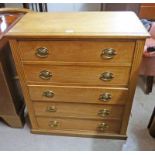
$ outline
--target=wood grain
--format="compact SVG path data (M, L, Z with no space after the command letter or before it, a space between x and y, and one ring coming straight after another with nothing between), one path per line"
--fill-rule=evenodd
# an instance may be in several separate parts
M0 116L4 121L5 122L11 127L14 128L23 128L25 120L24 119L23 115L20 116L20 117L17 115L2 115ZM23 110L22 112L24 112Z
M30 117L29 117L31 122L32 128L36 129L37 127L36 120L34 116L33 105L32 107L31 101L29 97L28 91L25 84L25 80L23 75L24 75L22 68L21 69L22 64L20 60L19 61L18 48L18 44L16 40L9 40L10 45L12 52L12 56L13 56L16 67L17 73L19 77L19 81L21 86L21 88L24 98L25 102L28 108L28 112Z
M146 37L149 36L149 35L136 15L132 12L110 12L106 11L108 12L85 12L65 13L67 12L59 13L28 13L12 30L8 31L10 32L6 35L10 37L29 38L128 38L132 39L134 38L136 39L141 38L141 39Z
M88 120L80 119L67 118L63 119L57 118L53 118L37 117L37 121L40 128L44 129L53 130L70 130L81 131L83 130L88 132L91 131L95 131L99 133L117 133L117 135L120 131L120 121L108 120L92 120L86 119ZM101 122L102 124L103 122L107 124L108 126L108 128L104 131L100 131L98 128ZM50 122L52 122L53 121L57 121L59 123L57 127L53 128L50 127Z
M111 118L116 119L121 119L123 115L124 106L122 105L112 105L104 104L100 105L96 104L92 104L76 103L66 103L46 102L33 102L33 106L35 111L35 115L38 116L58 117L62 117L60 118L67 117L81 118L102 119L107 119ZM109 115L102 116L99 114L101 110L105 110L104 109L109 111ZM53 108L55 109L55 111L51 111L48 109Z
M139 16L139 17L144 19L155 20L155 15L154 17L155 13L155 4L149 3L143 3L145 4L142 3L140 7Z
M126 132L129 120L130 116L129 118L131 110L134 96L136 87L137 80L138 78L139 68L141 61L144 47L145 41L143 40L138 40L136 44L135 53L133 60L132 68L130 76L129 88L129 92L128 101L125 108L124 113L124 115L122 125L121 134L125 134Z
M131 64L133 54L134 50L135 42L127 41L118 42L117 40L115 41L95 41L67 41L47 41L41 40L43 41L20 41L19 44L20 56L22 61L47 61L68 62L87 62L85 63L92 62L111 63L113 64L118 63L121 65L127 63ZM101 57L102 51L105 49L110 49L108 48L112 48L118 53L111 59L105 59ZM44 58L37 57L35 54L37 49L41 47L46 47L48 50L48 56Z
M85 87L75 86L77 87L71 86L58 86L40 85L28 85L30 97L32 101L44 101L71 102L81 102L90 103L109 104L126 104L128 93L128 89L126 88L115 88L97 87ZM100 95L101 95L107 92L111 94L112 98L111 100L107 101L100 101L99 99ZM50 98L43 96L43 92L48 91L48 90L52 91L54 94L55 95L51 98Z
M130 72L130 68L128 67L114 67L94 66L81 66L75 65L77 66L67 65L68 66L62 65L64 66L60 65L60 67L58 62L57 65L49 65L37 64L33 65L29 64L23 65L23 69L25 74L25 78L27 82L36 82L52 84L57 84L61 83L69 85L70 84L83 85L102 86L115 85L124 86L124 87L128 85L128 83ZM112 73L114 77L112 80L108 81L104 81L100 79L102 73L105 73L103 72L108 72ZM44 71L45 70L49 71L52 75L52 76L49 80L45 80L39 77L40 73L40 72Z
M5 33L15 25L21 18L24 14L25 13L20 12L16 12L16 11L13 13L8 10L4 9L6 10L0 8L0 116L4 121L6 123L10 126L16 128L22 128L24 124L24 110L25 106L20 91L20 87L18 83L14 78L16 75L16 71L14 67L14 63L13 63L10 49L7 38L4 37Z
M35 134L54 135L70 136L79 137L86 137L97 138L112 139L116 139L125 140L127 139L127 135L118 134L114 133L100 133L95 131L91 131L87 132L89 131L68 130L56 130L40 129L31 129L31 133Z
M19 13L21 14L22 13L28 13L33 11L28 9L22 8L0 8L0 13L13 13L11 14L16 13L16 14Z
M7 35L7 37L16 39L10 41L14 58L25 99L27 105L32 126L32 133L38 133L72 135L82 136L118 138L126 138L126 132L132 105L136 84L138 69L142 55L145 38L149 36L145 29L133 12L103 12L99 13L95 12L90 13L86 12L84 13L28 13ZM109 46L116 49L118 53L112 60L102 60L100 56L102 48L109 48ZM42 59L35 56L36 48L46 46L49 51L48 57ZM106 118L101 119L96 114L102 106L111 110L111 114ZM107 82L99 80L100 75L104 72L111 72L115 75L111 81ZM43 80L39 78L40 71L47 70L53 74L51 80ZM106 92L112 95L112 99L106 102L99 100L99 96ZM104 122L110 126L104 133L98 132L98 125ZM43 91L53 91L54 97L50 98L43 96ZM49 106L55 106L58 110L54 113L49 113L46 111ZM58 121L58 127L53 129L48 125L53 121Z

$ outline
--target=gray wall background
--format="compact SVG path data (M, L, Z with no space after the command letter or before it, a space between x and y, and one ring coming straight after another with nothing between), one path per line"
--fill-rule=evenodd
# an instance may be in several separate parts
M70 12L77 11L133 11L137 13L138 15L139 9L140 4L134 3L49 3L47 4L48 8L48 12L65 11L72 11ZM22 7L22 3L5 3L6 7Z

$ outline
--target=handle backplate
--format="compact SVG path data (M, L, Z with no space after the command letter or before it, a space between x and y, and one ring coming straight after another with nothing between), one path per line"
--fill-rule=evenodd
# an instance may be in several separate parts
M50 121L49 124L50 129L51 128L55 128L59 126L57 125L61 124L57 121L55 119L54 121Z
M108 49L103 49L101 55L102 58L105 59L111 59L118 53L112 48L106 48Z
M56 112L57 110L55 106L48 106L46 110L48 112Z
M45 91L41 94L44 96L50 98L54 97L54 93L50 90L46 90L48 91Z
M110 114L110 110L106 109L101 109L103 110L99 110L98 115L102 117L105 117L109 115Z
M36 56L42 58L46 58L48 55L48 49L45 47L39 47L41 48L37 48L35 54Z
M109 127L106 123L102 122L104 123L100 123L98 127L99 131L105 132L105 130Z
M105 72L100 75L100 79L103 81L111 81L114 77L113 73L109 72Z
M51 76L52 78L52 73L50 71L44 70L40 72L39 77L44 80L50 80Z
M99 96L99 100L102 101L106 102L107 101L111 100L112 99L112 95L111 94L106 92L107 93L104 93Z

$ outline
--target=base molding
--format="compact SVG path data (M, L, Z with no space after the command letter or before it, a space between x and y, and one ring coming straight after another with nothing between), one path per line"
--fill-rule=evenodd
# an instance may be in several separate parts
M35 134L39 134L54 135L70 136L80 137L84 137L99 138L114 139L118 139L125 140L127 139L127 135L113 134L107 133L103 134L87 131L83 131L67 130L52 130L52 131L44 129L31 129L31 133Z

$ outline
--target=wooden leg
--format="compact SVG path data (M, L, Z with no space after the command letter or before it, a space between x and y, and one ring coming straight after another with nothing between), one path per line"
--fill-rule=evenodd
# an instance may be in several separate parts
M148 94L152 92L153 83L154 77L155 76L147 76L146 79L146 94Z
M154 110L150 119L148 126L149 132L151 136L155 138L155 107Z
M0 115L0 118L2 118L4 122L8 124L10 126L14 128L22 128L24 126L25 122L25 114L24 109L25 111L25 106L22 106L24 107L20 107L22 108L20 109L18 114L12 115Z
M149 132L151 136L155 138L155 117L154 117L149 129Z
M0 116L4 121L5 122L10 126L14 128L22 128L24 123L24 121L21 117L17 116L11 116L3 115L5 116Z

